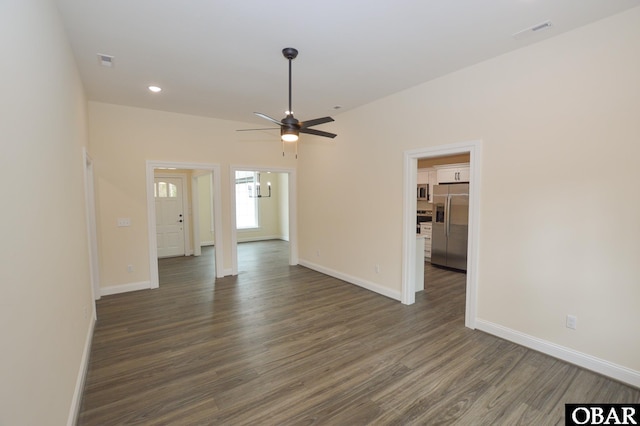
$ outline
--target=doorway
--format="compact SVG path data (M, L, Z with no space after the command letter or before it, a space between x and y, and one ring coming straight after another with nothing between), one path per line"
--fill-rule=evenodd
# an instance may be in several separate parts
M416 216L417 204L416 195L418 160L461 154L469 154L470 171L469 198L469 218L468 227L466 290L465 315L465 326L474 329L475 325L477 297L478 248L479 244L478 229L480 173L481 150L481 140L406 151L404 155L403 226L403 265L401 303L409 305L415 303L416 280L424 277L417 277L416 256Z
M238 242L244 240L249 241L248 239L239 237L237 214L237 176L241 174L243 183L253 173L256 177L251 179L251 184L246 184L257 198L257 184L260 183L260 197L255 199L255 203L260 203L262 198L267 198L268 192L269 175L280 175L284 178L278 188L279 193L275 194L276 188L273 189L272 197L268 197L271 202L279 201L279 209L286 211L287 224L282 225L282 235L278 237L289 241L289 265L298 265L297 239L296 188L296 169L284 168L272 168L256 166L230 166L230 173L231 217L231 227L232 239L231 243L232 275L238 275Z
M147 200L148 238L150 278L150 288L159 288L158 256L159 257L157 229L156 192L156 171L162 172L169 169L178 170L198 171L202 173L210 173L212 177L212 192L213 216L215 268L216 277L220 278L224 276L222 234L222 210L220 200L221 192L220 175L220 166L216 164L165 162L147 161L146 166ZM186 219L188 208L183 201L183 224ZM187 237L197 243L198 239L187 233Z

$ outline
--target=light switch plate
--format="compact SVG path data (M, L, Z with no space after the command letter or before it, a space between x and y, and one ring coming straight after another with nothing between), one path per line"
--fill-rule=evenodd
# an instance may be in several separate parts
M570 329L576 330L577 328L577 317L574 315L567 315L566 318L566 327Z
M120 227L127 227L131 225L131 219L129 218L118 218L117 221L117 226Z

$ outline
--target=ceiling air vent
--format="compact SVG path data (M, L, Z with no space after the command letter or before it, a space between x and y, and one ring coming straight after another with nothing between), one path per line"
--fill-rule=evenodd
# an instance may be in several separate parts
M526 38L552 28L553 24L550 20L540 23L528 28L515 33L511 36L518 40Z
M98 58L98 61L101 66L108 67L113 67L113 63L114 57L109 55L101 54L97 54Z

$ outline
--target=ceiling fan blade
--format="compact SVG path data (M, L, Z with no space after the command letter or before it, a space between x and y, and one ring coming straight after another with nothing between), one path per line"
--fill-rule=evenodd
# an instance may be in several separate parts
M274 123L280 125L282 125L282 122L266 115L258 112L254 112L254 114L258 116Z
M306 128L326 123L336 121L331 117L321 117L323 118L319 118L305 121L300 123L301 128Z
M236 129L236 131L254 131L271 130L277 130L280 128L253 128L251 129Z
M303 133L310 134L320 136L331 138L334 138L338 135L331 133L314 129L305 128L301 128L298 132Z

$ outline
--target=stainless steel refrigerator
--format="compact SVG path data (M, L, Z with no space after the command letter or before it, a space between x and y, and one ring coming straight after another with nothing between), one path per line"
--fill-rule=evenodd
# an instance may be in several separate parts
M435 185L433 191L434 200L432 234L432 244L431 263L466 271L467 265L467 250L469 203L469 184L455 184Z

